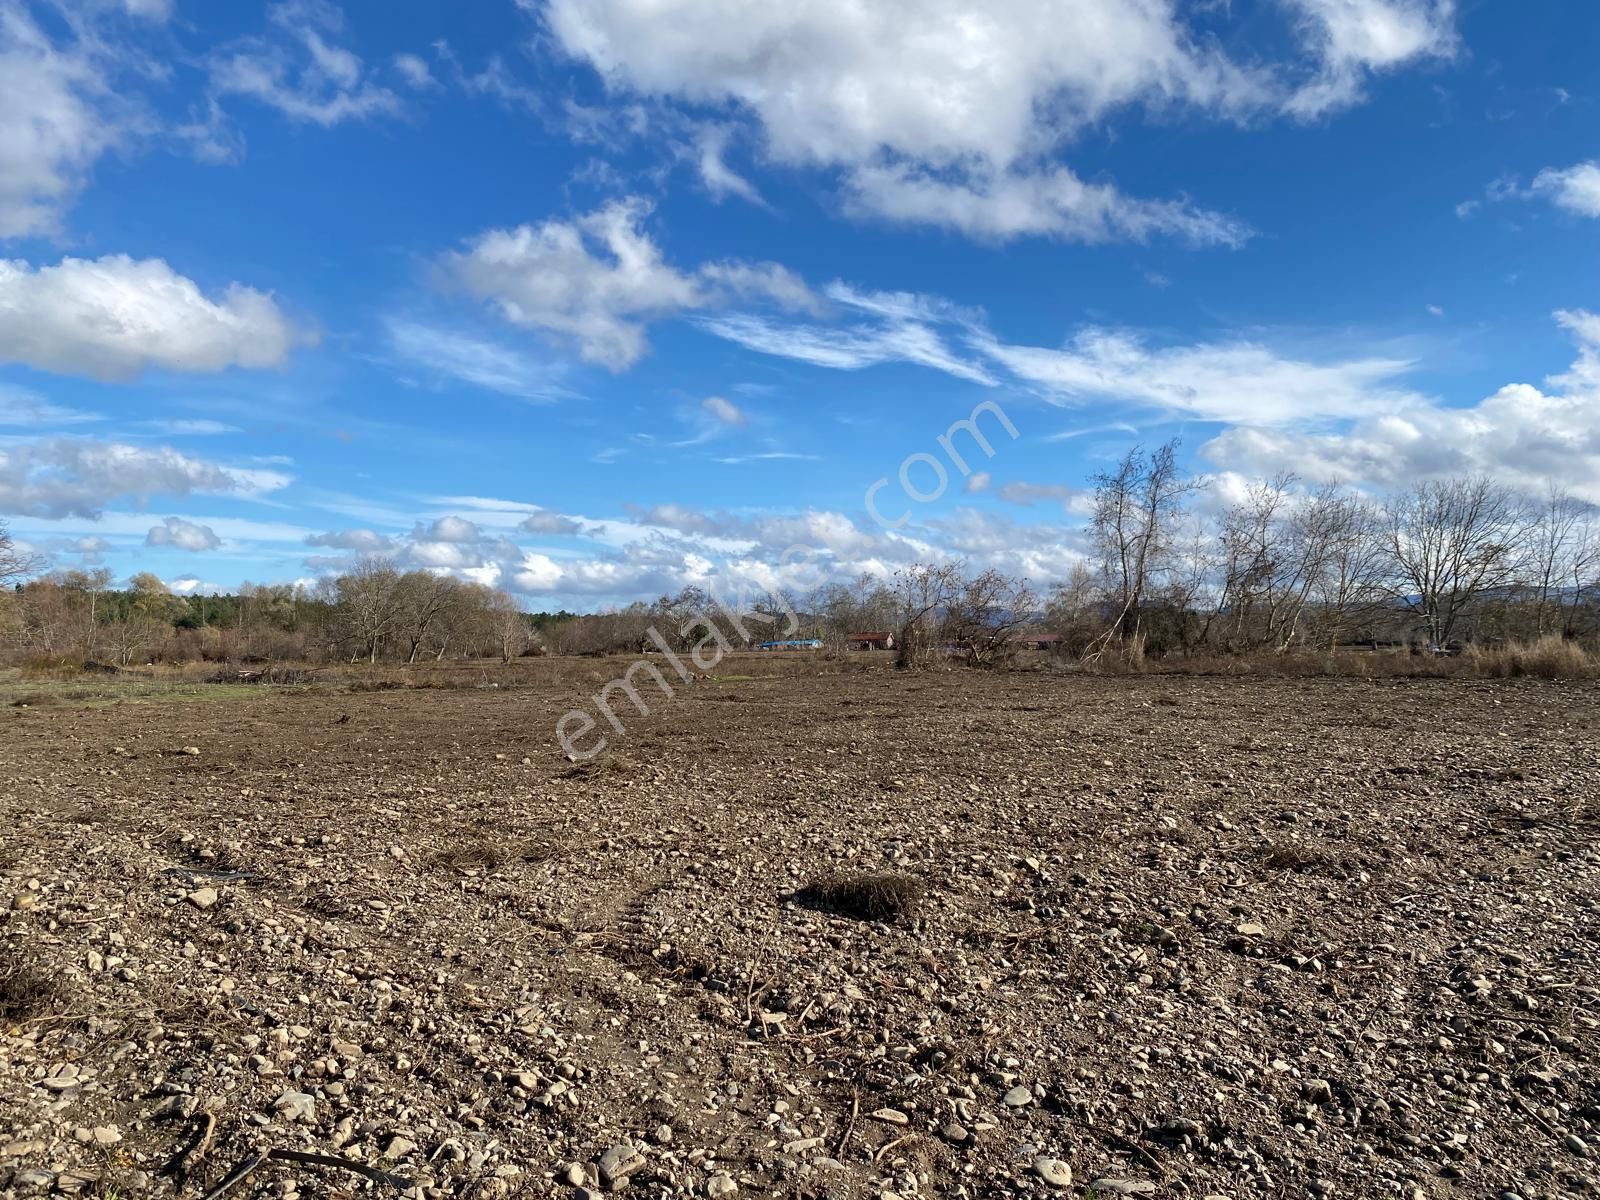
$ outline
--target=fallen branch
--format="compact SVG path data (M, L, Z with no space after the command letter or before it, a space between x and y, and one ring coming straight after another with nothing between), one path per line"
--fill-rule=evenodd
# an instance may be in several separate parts
M415 1187L414 1181L356 1162L329 1155L284 1149L274 1149L248 1157L214 1188L203 1196L200 1200L214 1200L241 1182L269 1160L294 1162L306 1165L330 1167L354 1172L403 1192Z
M199 1132L188 1148L180 1153L171 1163L168 1173L174 1176L181 1187L204 1160L210 1148L216 1124L216 1115L212 1112L207 1112L202 1116Z

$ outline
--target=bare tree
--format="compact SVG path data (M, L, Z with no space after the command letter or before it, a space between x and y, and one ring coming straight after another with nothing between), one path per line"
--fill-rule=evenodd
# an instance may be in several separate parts
M1167 554L1186 499L1198 486L1180 474L1176 461L1176 440L1146 454L1140 446L1130 450L1114 471L1097 475L1092 533L1101 554L1113 615L1101 647L1110 640L1138 641L1142 631L1143 607L1157 576L1168 568Z
M1309 610L1315 601L1332 596L1342 611L1354 600L1349 589L1359 581L1349 573L1361 566L1359 583L1370 592L1373 566L1377 563L1376 544L1362 504L1334 483L1308 495L1297 495L1294 475L1283 474L1252 486L1244 499L1229 510L1224 519L1222 537L1224 570L1223 599L1230 648L1243 652L1266 647L1281 654L1305 636Z
M942 564L913 564L895 572L893 589L897 604L897 668L912 668L926 665L931 653L931 639L937 624L936 619L949 607L959 594L963 583L963 564L957 562Z
M532 632L524 615L513 598L504 591L491 592L488 610L489 628L502 662L509 663L522 654L529 646L532 638Z
M1383 607L1387 598L1383 585L1388 562L1380 514L1363 498L1333 486L1313 498L1313 510L1304 518L1316 526L1324 547L1321 573L1314 589L1313 637L1318 645L1332 650L1360 624L1371 620Z
M383 558L369 557L361 560L349 573L339 576L332 585L346 641L356 648L351 660L364 655L370 664L376 663L380 647L395 630L403 612L401 576L392 563Z
M1527 559L1523 543L1528 524L1524 503L1514 491L1483 475L1422 482L1391 498L1385 507L1387 549L1393 574L1390 585L1394 598L1422 618L1432 645L1449 645L1476 600L1515 583Z
M1529 583L1535 608L1535 632L1539 636L1564 630L1570 593L1580 592L1600 564L1600 539L1596 535L1596 507L1552 485L1534 517L1529 544Z
M960 649L969 666L998 667L1012 660L1018 648L1017 634L1034 618L1038 600L1025 581L1006 576L993 567L963 583L947 608L941 632L947 643Z
M4 522L0 520L0 586L9 586L38 571L43 565L41 558L18 547Z
M399 634L406 648L406 661L414 664L423 647L450 623L450 614L467 600L466 586L453 576L418 570L405 573L398 582L398 606L397 623Z

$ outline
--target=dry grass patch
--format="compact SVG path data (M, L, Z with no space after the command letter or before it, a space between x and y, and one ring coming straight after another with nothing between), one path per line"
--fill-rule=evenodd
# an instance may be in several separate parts
M559 850L559 846L536 839L526 839L503 843L480 839L450 846L436 852L427 859L430 866L463 872L490 872L513 863L534 863L543 862L555 857Z
M39 1016L49 1004L61 995L61 985L57 976L44 970L36 963L12 957L0 965L0 1022L15 1022Z
M913 912L926 891L922 881L912 876L887 872L832 873L813 881L797 893L795 898L806 905L843 916L865 920L888 920L906 916Z

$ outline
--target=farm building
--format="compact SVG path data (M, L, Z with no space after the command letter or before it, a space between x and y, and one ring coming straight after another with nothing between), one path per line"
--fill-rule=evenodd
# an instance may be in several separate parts
M855 650L892 650L896 647L893 633L889 631L866 631L848 633L845 640L849 648Z

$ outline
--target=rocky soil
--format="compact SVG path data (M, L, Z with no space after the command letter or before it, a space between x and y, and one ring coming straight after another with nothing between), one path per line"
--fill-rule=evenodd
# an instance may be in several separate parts
M1578 684L907 675L881 673L698 682L589 764L566 761L552 741L565 689L350 693L284 689L227 701L25 708L0 713L0 1186L6 1195L217 1195L233 1197L337 1195L895 1197L1573 1197L1600 1192L1600 691ZM884 916L864 919L808 883L860 872L905 879Z

